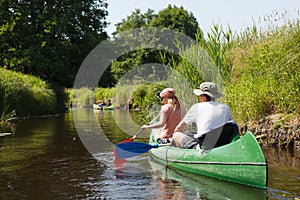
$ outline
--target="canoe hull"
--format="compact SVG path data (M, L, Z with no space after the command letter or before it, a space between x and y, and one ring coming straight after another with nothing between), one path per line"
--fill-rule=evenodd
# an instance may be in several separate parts
M170 146L162 146L156 149L150 149L150 155L154 160L171 168L176 170L177 169L193 173L212 177L261 188L266 188L267 184L267 164L263 153L255 138L251 132L247 132L243 137L233 143L210 150L186 149L177 148ZM152 138L149 143L153 143Z
M93 108L96 110L114 110L115 108L115 106L114 105L108 106L101 106L97 104L93 104Z
M102 110L114 110L115 108L112 104L111 106L103 107Z

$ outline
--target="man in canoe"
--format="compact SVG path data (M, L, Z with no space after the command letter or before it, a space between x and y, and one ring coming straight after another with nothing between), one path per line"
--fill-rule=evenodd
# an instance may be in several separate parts
M215 99L221 97L222 94L218 92L216 84L212 82L204 82L196 89L194 89L194 94L199 96L200 102L193 105L189 110L181 122L177 126L175 129L172 142L172 145L182 148L200 148L203 143L205 138L207 135L212 136L215 134L213 130L218 130L222 131L224 125L233 120L232 115L228 106L221 103L215 102ZM184 129L185 129L187 125L193 123L194 121L197 125L197 132L190 132L184 133ZM220 133L213 138L215 144L219 138ZM213 143L212 147L216 146Z
M172 136L174 132L174 130L177 125L182 119L185 113L184 109L183 109L177 96L176 95L176 90L173 88L166 88L160 92L160 97L162 100L164 105L161 107L160 114L160 119L157 123L149 125L144 125L143 124L142 129L155 128L162 128L159 132L154 135L155 139L156 140L160 143L167 143L171 141L169 140Z
M108 107L112 105L111 100L112 99L109 99L106 105L106 107Z

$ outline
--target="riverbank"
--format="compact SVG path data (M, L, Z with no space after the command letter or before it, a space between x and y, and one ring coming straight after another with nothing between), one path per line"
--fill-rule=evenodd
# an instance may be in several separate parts
M247 124L240 125L240 129L242 133L248 130L254 133L259 143L265 146L275 146L283 148L293 149L299 151L300 151L300 116L287 115L279 113L274 114L264 117L257 121L248 122Z
M289 115L278 113L274 114L264 117L257 121L251 121L245 124L241 124L239 125L241 133L245 133L246 131L250 131L255 134L255 136L260 144L264 146L281 147L279 148L292 149L300 152L300 116ZM7 131L14 133L13 129L13 124L23 119L38 118L56 117L61 116L62 112L61 114L30 117L15 118L10 120L5 126L0 126L0 133Z

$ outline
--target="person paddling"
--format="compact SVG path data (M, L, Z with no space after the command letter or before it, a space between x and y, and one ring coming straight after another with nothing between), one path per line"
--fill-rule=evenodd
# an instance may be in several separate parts
M162 128L159 132L154 135L155 139L160 143L165 143L170 142L176 126L182 119L185 113L184 109L176 95L176 90L173 88L166 88L160 92L160 98L161 98L164 105L161 107L160 114L160 119L157 123L149 125L144 125L143 124L142 129L147 129Z

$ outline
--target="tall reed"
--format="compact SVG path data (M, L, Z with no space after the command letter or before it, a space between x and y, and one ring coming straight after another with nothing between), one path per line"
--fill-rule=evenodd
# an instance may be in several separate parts
M56 96L54 91L42 80L30 75L25 75L4 69L5 68L0 68L0 96L1 100L0 104L1 120L5 120L11 117L14 112L17 117L34 116L41 115L50 114L54 112L56 107Z
M230 97L227 102L232 109L235 116L242 122L246 122L249 120L256 120L264 116L275 113L293 113L296 115L300 114L300 97L299 93L300 89L300 33L299 18L296 20L284 20L284 24L278 27L270 26L266 29L262 30L255 26L251 30L250 28L240 34L234 42L232 50L228 54L228 59L232 64L233 70L231 74L230 83L226 89Z

